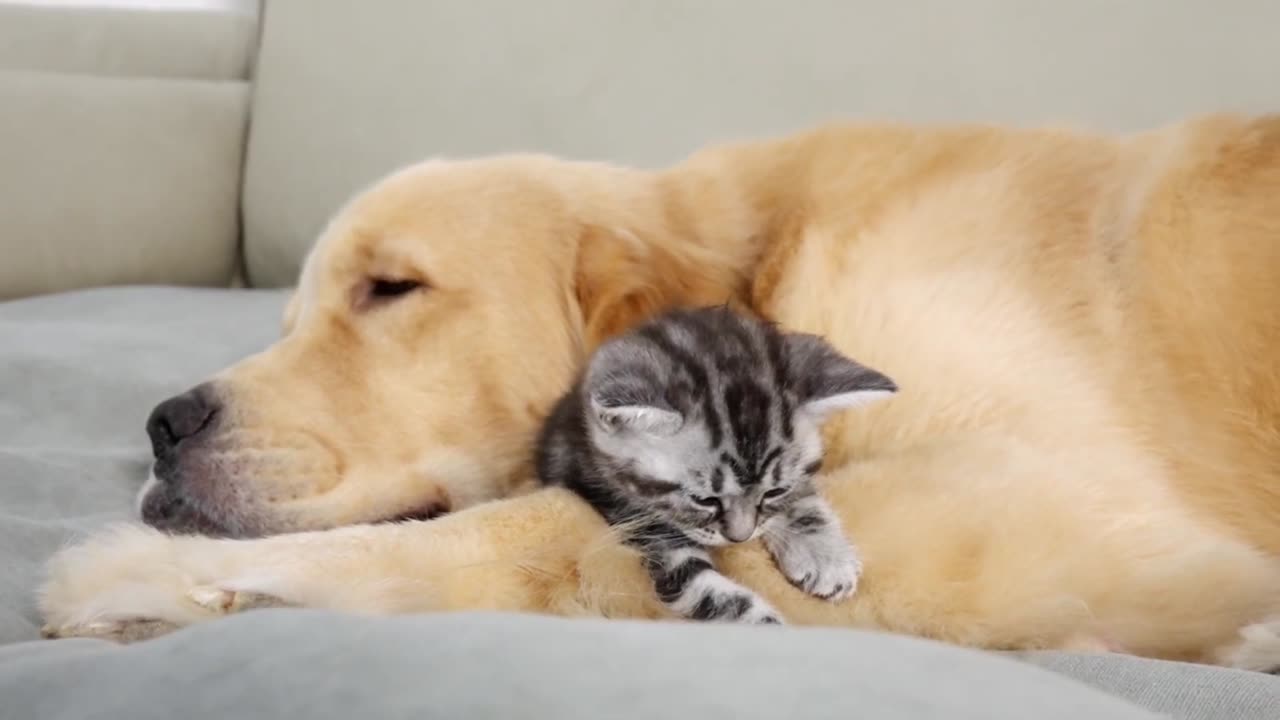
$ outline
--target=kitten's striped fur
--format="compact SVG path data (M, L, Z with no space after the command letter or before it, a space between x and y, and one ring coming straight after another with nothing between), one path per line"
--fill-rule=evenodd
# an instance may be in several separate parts
M707 547L762 538L782 571L795 585L817 596L837 600L854 592L861 566L836 517L814 488L812 478L821 466L820 422L828 413L897 391L888 377L845 358L818 336L781 332L770 324L721 308L673 311L600 346L580 381L556 406L545 425L538 446L538 472L544 483L564 486L578 493L642 551L660 599L678 614L692 619L776 623L782 619L762 597L715 571Z

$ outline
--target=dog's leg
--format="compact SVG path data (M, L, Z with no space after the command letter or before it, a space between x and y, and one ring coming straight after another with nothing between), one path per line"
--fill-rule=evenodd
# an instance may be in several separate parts
M570 492L549 490L518 498L486 504L438 520L361 526L248 540L175 537L136 525L115 527L53 557L40 601L48 637L87 636L124 640L139 639L170 629L261 606L291 605L369 613L388 613L483 609L652 617L665 614L635 553L614 540L603 520ZM601 567L600 582L580 583L582 568Z
M1193 522L1176 507L1112 493L1090 457L1077 467L1067 458L974 442L857 464L824 477L827 494L846 528L865 553L867 572L858 594L837 604L816 599L790 585L758 542L729 547L717 553L717 568L764 596L790 623L874 627L977 647L1023 649L1071 646L1082 632L1101 637L1126 651L1166 657L1199 656L1227 643L1238 628L1270 612L1280 584L1271 559ZM591 508L566 490L549 490L474 507L438 520L366 526L242 541L169 536L136 526L114 530L55 556L41 602L50 634L136 638L140 619L181 626L246 609L266 597L285 604L369 613L499 610L634 618L668 617L637 554L625 546ZM1240 652L1273 646L1274 637L1257 630ZM143 626L149 635L168 626L157 622ZM1243 654L1217 661L1245 665Z

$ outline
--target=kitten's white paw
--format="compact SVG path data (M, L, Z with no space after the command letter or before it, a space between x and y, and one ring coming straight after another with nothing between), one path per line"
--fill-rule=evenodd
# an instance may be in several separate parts
M707 570L694 576L681 594L668 606L678 615L698 621L756 624L783 624L781 615L760 595L713 570Z
M790 535L784 539L767 543L771 552L780 569L791 583L807 593L826 600L839 601L851 596L856 590L861 571L861 563L854 548L838 533L810 535Z
M780 614L770 606L759 599L754 606L745 615L738 619L738 622L751 624L770 625L780 625L785 624Z

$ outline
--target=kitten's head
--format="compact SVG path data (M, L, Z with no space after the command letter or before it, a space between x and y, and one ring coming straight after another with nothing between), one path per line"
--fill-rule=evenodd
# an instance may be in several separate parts
M821 422L833 413L870 402L897 392L891 379L846 357L816 335L779 332L773 325L722 310L699 310L674 314L601 346L590 365L583 390L593 446L609 460L633 502L667 518L701 544L714 546L757 538L767 522L797 500L813 492L812 479L822 464Z

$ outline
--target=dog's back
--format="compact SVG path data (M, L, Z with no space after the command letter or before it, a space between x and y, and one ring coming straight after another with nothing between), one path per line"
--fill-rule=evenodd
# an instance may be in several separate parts
M1280 609L1280 377L1280 204L1280 120L1213 118L1116 141L1070 132L832 128L811 135L792 148L807 163L789 235L766 254L755 295L760 310L796 329L826 334L843 350L896 377L903 391L893 402L832 424L830 449L831 494L866 551L873 601L889 625L986 646L1115 646L1142 653L1189 658L1234 636L1235 628ZM826 609L814 607L814 621L826 621Z

